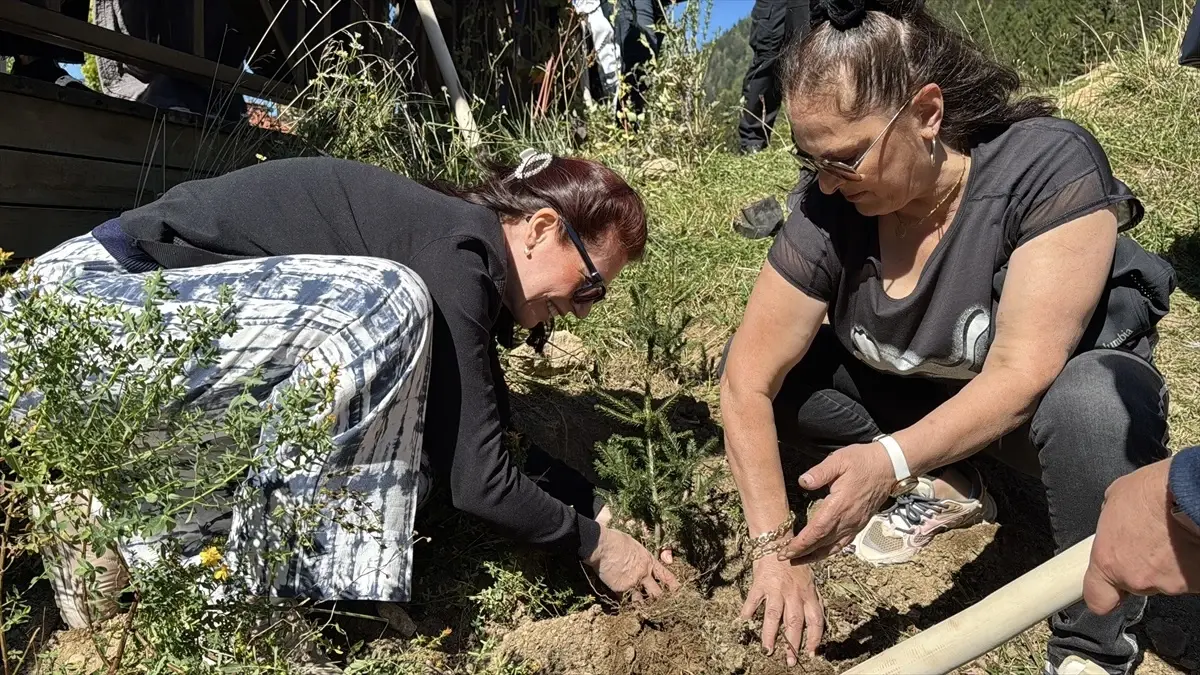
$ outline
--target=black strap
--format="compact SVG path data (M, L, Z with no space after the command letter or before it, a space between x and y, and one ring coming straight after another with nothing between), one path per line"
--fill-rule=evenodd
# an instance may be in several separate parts
M143 251L164 267L169 269L195 267L247 259L254 256L220 254L191 246L139 239L135 242Z

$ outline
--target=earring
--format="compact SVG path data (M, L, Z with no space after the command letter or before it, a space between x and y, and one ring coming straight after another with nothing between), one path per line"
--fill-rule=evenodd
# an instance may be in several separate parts
M532 256L531 255L531 250L528 246L524 246L524 254L525 254L527 258Z
M932 140L930 146L930 156L931 164L935 163L936 161L937 137L935 136Z

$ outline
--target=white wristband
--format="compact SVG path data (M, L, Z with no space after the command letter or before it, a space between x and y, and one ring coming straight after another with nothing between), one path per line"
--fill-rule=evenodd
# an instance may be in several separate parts
M903 481L911 476L911 473L902 449L898 442L891 435L883 434L873 439L874 442L878 442L885 448L893 467L895 478L898 482Z

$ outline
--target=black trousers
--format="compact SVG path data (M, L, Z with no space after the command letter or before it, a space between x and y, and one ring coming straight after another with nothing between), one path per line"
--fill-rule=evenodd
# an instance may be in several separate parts
M1042 398L1031 420L984 451L1019 471L1039 478L1044 486L1056 547L1060 552L1094 533L1106 488L1117 478L1166 457L1168 393L1163 378L1147 360L1127 351L1098 349L1074 356ZM781 446L823 455L853 443L868 442L880 433L891 433L914 424L953 395L958 386L918 377L906 377L874 371L849 353L828 325L822 326L807 354L787 376L773 406ZM1123 673L1139 656L1136 641L1127 630L1140 619L1146 600L1132 596L1107 617L1096 616L1081 602L1052 617L1048 659L1055 667L1071 653L1086 657L1114 673Z
M756 0L751 14L752 24L749 42L754 54L743 83L744 107L741 114L738 128L739 144L744 149L761 149L767 145L781 104L782 94L779 77L779 57L787 41L794 36L798 39L807 33L809 26L809 3L805 0Z
M646 64L659 53L664 35L657 26L664 18L665 5L672 5L674 0L617 0L617 14L614 28L621 53L623 79L631 86L626 104L635 112L641 112L644 108L644 100L646 85L643 80L643 71Z

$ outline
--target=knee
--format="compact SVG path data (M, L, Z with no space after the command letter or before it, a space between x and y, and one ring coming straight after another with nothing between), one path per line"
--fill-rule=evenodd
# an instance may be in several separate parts
M351 315L361 317L380 315L403 324L429 324L432 319L432 300L424 281L411 269L397 262L379 258L357 257L337 257L327 261L329 267L314 274L316 291Z
M1139 464L1157 459L1165 453L1166 421L1166 388L1161 376L1148 364L1135 356L1113 350L1094 350L1072 358L1042 398L1034 415L1031 426L1035 443L1041 449L1054 444L1077 448L1087 456L1073 459L1093 461L1106 454Z

